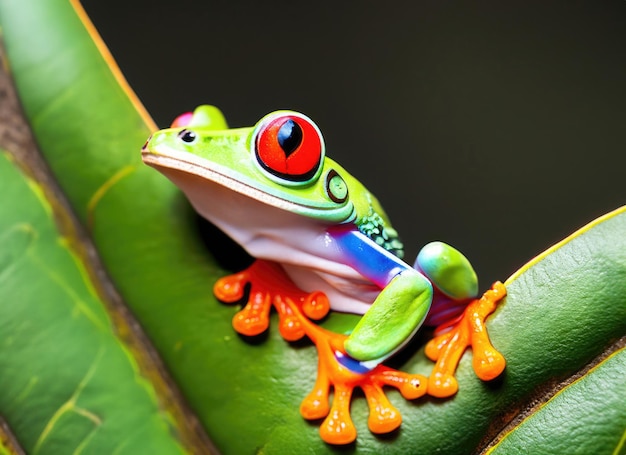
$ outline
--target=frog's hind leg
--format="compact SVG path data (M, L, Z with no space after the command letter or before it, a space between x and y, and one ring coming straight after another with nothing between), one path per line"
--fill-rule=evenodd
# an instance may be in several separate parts
M435 336L427 345L425 351L427 356L436 363L429 379L428 392L431 396L446 397L453 395L459 389L454 374L460 359L467 347L471 346L473 353L473 368L477 376L483 380L490 380L496 378L504 369L506 365L505 359L491 344L485 324L485 318L495 310L497 303L507 294L503 283L497 282L481 298L471 301L461 316L438 327L435 331Z
M414 267L428 277L435 290L431 310L425 324L439 327L435 330L435 338L428 343L425 354L437 363L429 379L428 394L439 397L447 397L456 393L458 386L454 374L460 359L467 347L472 346L474 359L473 364L477 376L485 381L496 377L503 371L505 364L504 357L491 345L485 325L485 318L494 311L498 301L506 295L506 290L501 283L495 283L490 291L486 292L481 298L477 300L478 284L476 275L469 261L457 250L443 242L434 242L425 246L419 253Z
M478 293L478 281L475 271L465 256L453 247L442 242L431 242L423 247L420 251L415 262L414 267L428 278L434 287L435 293L430 312L424 324L436 326L457 316L461 313L469 301L477 297Z

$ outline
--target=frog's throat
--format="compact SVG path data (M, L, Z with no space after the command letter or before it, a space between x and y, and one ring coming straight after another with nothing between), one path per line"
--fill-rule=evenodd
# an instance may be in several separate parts
M185 176L193 176L210 181L260 202L276 208L312 218L334 223L353 223L356 219L356 209L351 201L340 207L327 207L318 204L314 205L302 200L295 202L257 188L225 174L216 169L210 168L192 159L186 154L174 157L155 153L145 148L142 151L142 159L144 163L153 167L158 170L184 190L184 182Z

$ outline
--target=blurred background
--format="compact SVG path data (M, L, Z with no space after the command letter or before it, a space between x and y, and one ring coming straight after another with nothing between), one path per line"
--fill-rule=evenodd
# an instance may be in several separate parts
M408 262L412 262L420 247L431 240L443 240L462 250L475 266L484 288L497 279L503 280L531 258L591 220L624 204L626 191L626 1L472 2L429 1L425 2L283 2L160 0L83 0L83 4L134 89L160 127L166 127L179 114L206 103L220 106L231 126L252 126L265 114L278 109L294 109L309 115L323 131L328 155L342 164L378 196L405 241Z

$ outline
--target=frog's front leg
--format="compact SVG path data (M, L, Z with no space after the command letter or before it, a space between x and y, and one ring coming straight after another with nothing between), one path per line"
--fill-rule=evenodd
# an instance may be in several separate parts
M403 397L408 400L413 400L424 395L427 389L427 378L421 375L402 372L382 365L377 365L371 368L347 355L344 348L346 336L328 331L312 323L301 315L299 310L288 301L295 316L300 315L301 327L316 346L318 354L318 375L313 389L300 405L301 416L309 420L324 419L320 427L320 436L326 442L332 444L348 444L356 440L357 432L350 416L350 405L354 388L359 387L364 392L369 408L368 428L374 433L379 434L388 433L398 428L402 422L402 417L397 408L393 406L385 394L383 387L388 386L398 389ZM329 391L331 387L335 390L332 405L329 405Z
M241 272L219 279L214 286L214 293L219 300L226 303L237 303L243 299L249 286L249 294L245 307L233 317L233 327L238 333L248 336L254 336L263 333L269 327L269 316L272 305L276 308L279 316L279 330L284 339L290 341L296 341L304 336L299 320L287 304L287 300L291 299L298 308L308 317L315 320L323 318L331 308L325 293L320 292L306 293L298 288L286 274L281 266L274 262L263 260L256 260L251 266Z
M426 323L437 326L434 339L426 345L426 355L437 363L429 379L428 391L431 396L448 397L457 392L458 386L454 373L464 351L471 345L473 353L473 368L478 377L483 380L492 380L504 370L506 363L504 357L491 345L485 324L485 318L494 311L498 301L506 295L506 290L502 284L498 282L478 300L476 297L478 286L476 275L468 260L457 250L446 244L439 242L434 242L425 246L418 255L415 267L428 277L435 288L432 308Z
M362 317L345 343L345 350L353 357L361 361L382 361L403 347L413 336L422 324L428 313L432 301L433 291L431 283L421 274L409 269L397 274L380 293L370 308Z
M345 349L350 356L360 361L374 364L379 363L399 350L409 341L422 324L428 313L433 295L433 288L429 280L422 274L389 252L377 245L358 230L338 227L329 230L329 234L341 252L344 261L382 290L355 327L345 343Z

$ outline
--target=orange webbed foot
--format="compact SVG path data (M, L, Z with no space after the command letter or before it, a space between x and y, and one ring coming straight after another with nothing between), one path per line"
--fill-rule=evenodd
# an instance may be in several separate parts
M502 373L506 365L505 359L491 344L485 324L485 320L495 309L499 301L506 296L506 289L502 283L496 282L489 291L485 292L482 297L471 302L460 317L453 321L444 324L436 329L434 338L427 344L425 352L428 357L436 363L428 382L428 394L437 397L447 397L457 393L458 385L454 375L461 357L467 347L471 346L473 353L473 367L476 374L481 380L492 380Z
M369 409L368 427L373 433L380 434L388 433L398 428L402 422L402 415L390 402L385 394L383 386L390 386L399 390L403 397L409 400L416 399L426 394L428 381L425 376L398 371L382 365L369 369L364 367L346 354L343 345L347 337L324 329L307 320L296 308L292 307L294 314L300 319L302 328L315 345L318 353L318 374L314 388L303 401L300 408L301 415L308 420L325 418L320 427L320 436L327 443L337 445L349 444L357 438L356 429L350 415L350 403L354 389L358 387L363 390ZM329 393L331 387L335 390L331 407Z
M273 305L279 314L279 331L286 340L293 341L300 339L304 334L299 325L298 319L294 317L286 302L291 300L309 318L317 320L323 318L331 308L326 296L321 292L307 293L296 287L278 264L262 260L256 260L252 265L242 272L224 277L218 280L214 286L214 293L219 300L225 303L237 303L244 297L248 283L251 287L245 307L233 317L233 328L242 335L251 336L259 335L268 329L270 311Z

